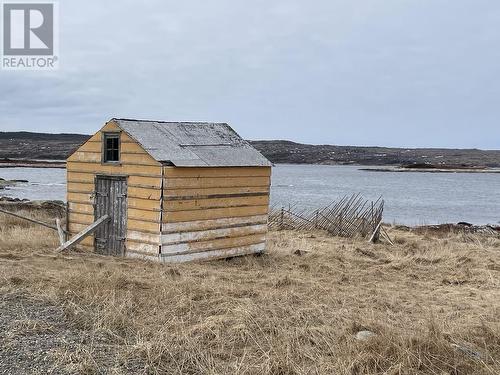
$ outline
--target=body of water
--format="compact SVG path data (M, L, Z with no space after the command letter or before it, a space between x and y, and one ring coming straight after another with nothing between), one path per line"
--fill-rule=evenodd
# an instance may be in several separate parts
M343 196L359 192L367 199L375 200L381 195L386 203L383 221L415 225L465 221L477 224L498 224L500 220L500 174L466 173L418 173L414 172L392 173L360 171L358 166L277 165L273 168L271 198L271 204L279 206L292 204L301 207L314 209L327 205ZM8 168L0 170L0 177L7 179L25 179L31 181L0 192L1 195L30 199L65 200L65 189L66 173L64 169Z

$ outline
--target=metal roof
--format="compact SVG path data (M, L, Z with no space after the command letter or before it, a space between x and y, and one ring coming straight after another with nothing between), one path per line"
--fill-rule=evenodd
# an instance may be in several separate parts
M247 142L240 137L227 123L179 122L169 122L123 119L112 119L120 128L139 143L155 160L165 163L171 163L176 166L183 167L220 167L243 166L271 166L270 162Z

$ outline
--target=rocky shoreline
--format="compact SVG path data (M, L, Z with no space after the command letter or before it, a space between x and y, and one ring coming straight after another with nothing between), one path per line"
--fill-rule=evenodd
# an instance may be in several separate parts
M14 186L19 183L26 183L29 181L25 180L6 180L2 178L0 178L0 190L4 190L10 187Z
M430 173L500 173L500 169L496 168L418 168L396 167L387 167L385 168L361 168L358 170L369 172L407 172Z
M53 160L49 161L41 160L19 159L13 159L5 158L0 160L0 168L59 168L63 169L66 168L66 161Z

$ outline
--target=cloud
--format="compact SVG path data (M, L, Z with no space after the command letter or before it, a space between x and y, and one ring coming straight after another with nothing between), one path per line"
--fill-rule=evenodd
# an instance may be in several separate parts
M378 0L254 1L216 0L208 2L194 1L102 2L92 0L60 3L61 31L60 71L46 72L0 71L0 129L91 133L112 116L181 120L229 121L245 137L253 139L287 139L315 143L498 148L499 130L497 101L500 89L499 45L500 3L483 0Z

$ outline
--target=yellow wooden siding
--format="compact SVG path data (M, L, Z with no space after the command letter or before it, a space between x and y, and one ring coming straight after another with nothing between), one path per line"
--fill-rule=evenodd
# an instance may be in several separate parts
M262 224L266 224L268 219L267 215L257 215L253 216L235 217L216 219L183 222L163 223L162 226L162 234L190 232L202 231L216 229L223 229L238 226L242 226Z
M204 261L224 258L259 253L265 251L265 242L255 244L222 249L199 252L181 254L177 255L171 254L163 254L156 258L151 257L150 260L168 263L199 261Z
M204 177L200 178L196 177L187 177L185 178L164 178L164 188L167 189L196 188L209 188L232 187L265 186L270 186L270 177Z
M206 241L191 242L167 245L162 245L161 250L161 254L183 254L206 251L223 249L249 245L265 242L265 233L257 233L254 234L238 237L218 239Z
M145 233L149 233L158 234L160 231L160 226L159 222L147 221L142 220L144 219L134 219L130 217L128 217L127 222L127 229L141 232Z
M190 168L164 167L164 174L166 178L184 178L189 177L189 178L212 177L269 177L271 174L271 167L220 167L216 168L212 167L204 167L200 168L196 167Z
M109 122L83 145L68 159L67 168L67 197L69 209L68 217L69 227L72 234L76 234L94 221L94 211L92 195L95 189L95 175L118 175L127 177L127 202L128 206L127 219L127 238L126 247L130 243L132 248L136 250L144 249L150 246L150 250L155 246L157 254L160 241L160 201L162 178L161 180L162 169L161 164L155 160L138 144L125 133L121 131L114 122ZM101 140L103 131L120 131L120 164L102 164L102 145ZM86 240L87 245L93 246L93 235Z
M268 205L264 206L259 206L219 208L209 209L204 210L186 211L164 212L163 217L163 222L169 223L174 222L202 220L225 218L261 215L266 215L268 212Z
M261 206L269 204L269 197L267 194L260 196L246 196L223 198L196 199L186 200L164 200L163 207L167 212L178 211L183 211L202 210L210 208L244 207L249 206Z
M124 175L146 176L153 177L161 177L161 166L150 166L126 164L116 164L108 163L104 164L90 161L84 162L71 161L67 163L67 169L69 172L73 172L97 174Z
M234 194L257 193L269 193L269 186L244 186L242 187L227 187L205 188L192 188L170 189L164 189L163 191L165 200L172 199L179 199L185 197L184 199L204 197L205 196L214 196Z
M260 233L267 233L267 223L263 224L251 225L231 228L206 230L202 231L184 232L165 234L161 235L161 244L166 245L180 243L184 243L200 241L206 241L210 240L234 237L240 237Z
M126 245L126 253L131 252L142 253L148 255L155 255L159 254L159 245L157 244L152 244L146 243L142 241L135 241L128 239L127 238Z

